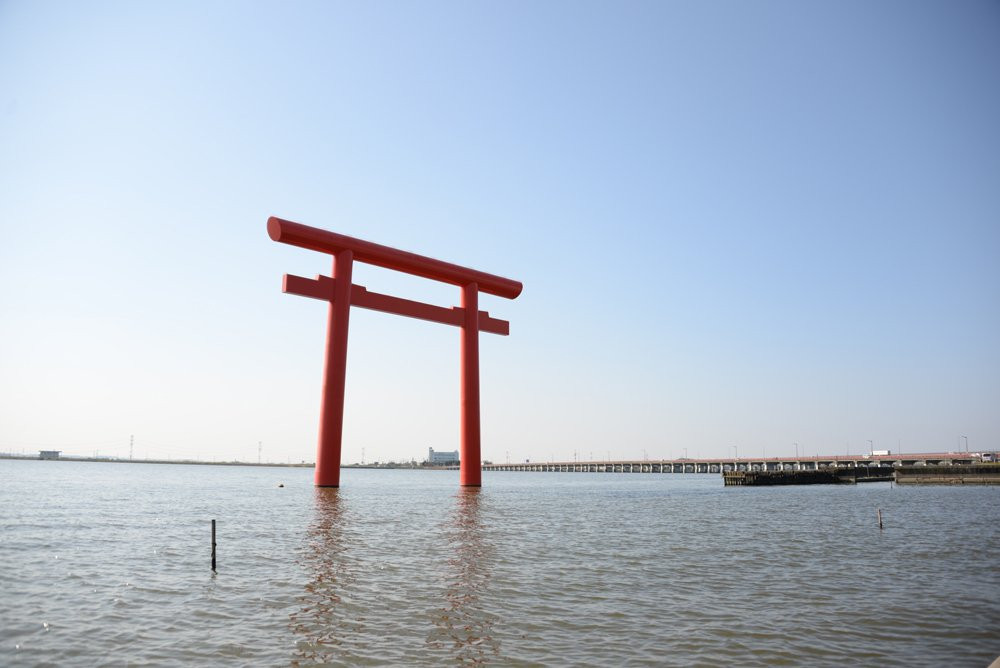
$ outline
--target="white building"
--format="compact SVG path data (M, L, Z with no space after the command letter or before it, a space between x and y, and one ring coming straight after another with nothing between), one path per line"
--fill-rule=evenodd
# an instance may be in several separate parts
M460 460L458 451L442 452L435 452L434 448L429 448L429 454L427 462L432 465L442 465L457 464Z

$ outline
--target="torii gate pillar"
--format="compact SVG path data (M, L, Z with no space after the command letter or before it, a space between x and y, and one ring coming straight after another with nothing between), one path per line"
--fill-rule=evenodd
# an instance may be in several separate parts
M478 289L475 282L462 287L462 297L463 321L461 333L461 439L460 462L460 484L464 486L481 486L481 446L479 364Z
M328 308L328 324L324 367L321 412L315 474L315 485L323 487L339 487L345 394L347 351L353 265L353 253L348 249L335 254L333 266L334 294Z
M477 307L480 290L514 300L523 289L520 282L327 231L272 217L268 221L268 234L274 240L330 254L334 257L332 278L320 276L313 280L286 274L283 291L329 302L328 327L315 481L316 486L339 487L350 306L356 306L461 327L461 426L460 485L481 487L481 448L479 370L479 331L508 336L510 323L492 317ZM351 282L355 260L456 285L462 289L461 307L449 309L371 292Z

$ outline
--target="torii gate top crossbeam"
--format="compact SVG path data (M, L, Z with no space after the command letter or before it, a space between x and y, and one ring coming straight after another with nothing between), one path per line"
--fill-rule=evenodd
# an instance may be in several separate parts
M460 286L475 283L479 291L514 300L521 292L523 285L517 281L412 253L271 216L267 224L268 234L272 240L333 255L345 250L350 250L357 261Z

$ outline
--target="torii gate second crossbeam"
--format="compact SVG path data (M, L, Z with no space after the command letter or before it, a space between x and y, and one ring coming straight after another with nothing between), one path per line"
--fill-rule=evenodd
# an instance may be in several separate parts
M461 422L460 485L481 486L481 455L478 336L480 331L503 335L509 335L509 323L478 309L478 293L483 292L511 299L517 298L523 288L520 282L385 246L271 216L266 226L271 240L333 255L333 277L318 276L315 280L285 274L283 292L329 301L329 312L318 449L316 461L315 485L325 487L339 487L347 349L350 305L461 327ZM460 286L462 291L461 307L446 308L372 292L352 282L353 261L361 262Z

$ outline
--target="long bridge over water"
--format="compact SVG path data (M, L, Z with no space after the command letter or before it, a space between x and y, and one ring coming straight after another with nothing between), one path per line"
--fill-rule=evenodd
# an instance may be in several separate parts
M786 457L693 458L556 462L491 463L481 466L484 471L565 472L622 473L719 473L726 471L818 470L828 468L878 466L894 467L903 466L933 466L966 465L993 460L989 454L962 452L956 453L919 453L888 455L849 455Z

